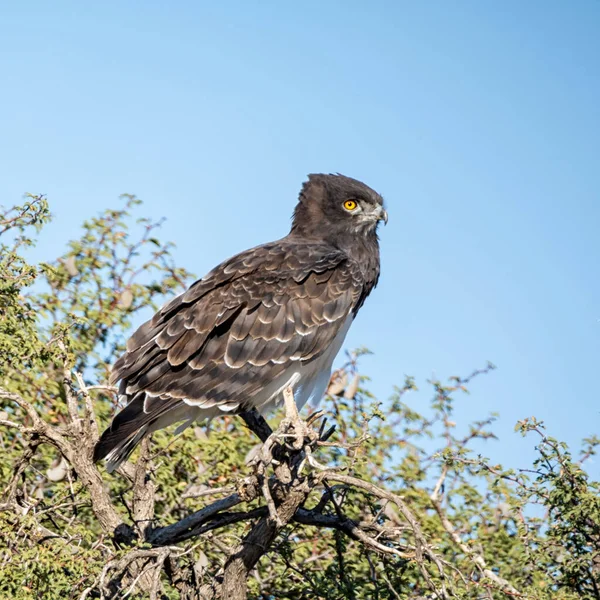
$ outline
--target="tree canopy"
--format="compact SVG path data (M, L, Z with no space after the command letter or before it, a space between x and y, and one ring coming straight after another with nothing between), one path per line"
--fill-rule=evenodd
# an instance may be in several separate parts
M417 381L406 376L390 398L377 399L369 392L369 379L361 370L362 349L347 353L345 363L335 371L319 413L306 417L307 439L298 441L298 425L275 413L269 422L274 434L250 418L224 417L186 430L174 439L172 431L158 432L113 476L91 461L93 445L117 407L116 391L107 385L108 368L121 351L132 324L191 282L191 274L173 264L172 245L160 239L160 222L138 217L141 202L133 196L123 196L120 207L84 221L80 237L68 242L63 256L34 265L28 259L28 251L44 226L52 227L48 203L43 196L27 196L22 204L0 211L0 446L0 597L17 599L118 598L186 599L227 598L361 600L453 598L600 599L600 504L598 483L584 469L600 443L597 437L586 439L575 453L547 432L542 421L531 417L516 424L516 432L529 437L536 450L535 463L507 468L492 463L472 449L473 441L494 438L494 415L475 415L471 423L455 423L453 411L474 377L483 377L495 367L490 363L468 375L418 383L431 388L431 402L424 408L410 405ZM261 445L249 427L268 441Z

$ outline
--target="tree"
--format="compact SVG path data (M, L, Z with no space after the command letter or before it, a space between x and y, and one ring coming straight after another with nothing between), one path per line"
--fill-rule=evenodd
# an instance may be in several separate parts
M106 385L108 367L121 350L133 320L187 283L191 275L173 264L170 246L156 237L161 222L132 218L141 203L134 196L123 196L123 207L84 222L82 235L57 260L32 266L26 259L27 250L50 218L46 198L28 195L24 204L0 212L0 479L4 491L0 506L0 598L104 598L203 599L214 598L369 599L482 598L600 598L600 503L597 485L584 470L585 461L597 451L599 438L586 439L578 461L564 444L547 435L542 423L533 418L517 423L518 432L535 436L538 458L528 470L506 470L471 451L472 441L493 438L493 415L461 428L452 420L454 404L472 379L493 370L491 364L465 378L452 377L447 384L431 380L432 402L423 415L406 404L416 384L409 376L389 401L379 402L368 392L368 378L358 373L362 350L347 355L347 363L334 373L321 411L301 421L289 402L285 417L274 415L271 427L255 413L217 419L208 428L192 427L173 440L172 433L158 432L112 477L91 460L93 444L118 405L115 390Z

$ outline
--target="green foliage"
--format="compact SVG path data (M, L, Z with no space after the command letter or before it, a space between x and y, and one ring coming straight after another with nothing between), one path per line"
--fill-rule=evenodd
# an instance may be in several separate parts
M65 373L78 371L87 384L101 425L106 425L116 406L115 394L106 387L108 366L122 350L129 330L169 295L189 283L190 274L172 264L171 247L157 238L158 223L132 217L140 203L134 196L123 196L121 207L84 222L81 234L58 259L37 265L28 264L26 254L40 229L51 220L45 198L28 196L24 204L0 213L0 384L5 393L0 398L0 488L6 490L0 506L0 597L17 599L98 597L98 583L107 565L119 562L131 548L113 541L94 510L89 487L50 441L33 433L32 416L10 398L15 393L31 404L48 424L67 432L70 422ZM566 445L547 435L542 423L532 418L519 423L516 430L537 440L537 460L528 470L510 470L491 463L471 450L474 441L493 439L494 414L464 426L453 421L454 406L473 378L494 370L492 364L468 377L428 382L432 389L431 404L421 413L406 402L417 385L410 376L388 401L381 402L368 392L368 379L357 372L361 352L352 353L333 379L322 406L336 428L335 444L321 447L318 460L401 496L415 515L428 542L444 564L445 583L458 598L510 598L555 599L600 598L600 506L598 482L591 481L583 466L600 444L597 436L585 440L581 458L575 461ZM431 598L431 590L417 557L380 554L337 531L295 524L287 526L270 553L260 561L249 583L251 598L353 600ZM189 428L174 441L170 431L154 434L152 478L156 489L155 523L172 524L235 486L252 471L244 461L256 441L237 417L228 417L215 420L210 426ZM226 550L248 530L249 524L242 522L183 543L175 564L194 573L199 582L210 581L222 563ZM337 508L329 503L322 514L333 514L339 509L356 522L397 525L398 544L410 545L411 534L393 506L374 499L362 490L336 485ZM102 479L119 517L132 524L133 482L125 476L104 474ZM162 574L162 598L180 598L172 577ZM146 597L133 580L128 598ZM305 506L312 509L323 499L313 491ZM74 401L83 412L85 395L80 389ZM437 586L443 582L434 567L428 571ZM494 576L512 585L506 589Z
M28 196L27 202L23 205L0 213L0 356L4 357L0 365L0 378L4 378L11 370L18 369L34 357L43 358L44 350L37 345L37 317L34 306L20 293L35 282L38 272L37 268L28 264L18 252L33 245L33 240L28 234L30 229L36 234L50 218L47 201L42 197Z
M67 598L73 589L83 589L92 582L95 572L102 567L106 555L98 547L96 534L87 528L86 522L74 522L69 528L70 543L65 543L63 539L51 531L40 528L39 519L35 513L17 517L14 513L3 511L0 515L0 533L2 540L4 558L0 571L0 591L2 598L34 599L45 598Z

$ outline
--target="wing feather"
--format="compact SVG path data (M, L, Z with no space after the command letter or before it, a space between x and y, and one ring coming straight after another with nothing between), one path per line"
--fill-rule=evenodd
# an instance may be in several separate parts
M153 318L138 329L127 343L127 351L114 365L110 381L121 382L121 388L128 397L135 399L135 406L128 405L113 422L127 433L121 444L129 452L141 438L132 438L142 430L132 426L130 420L137 420L146 433L160 417L161 428L167 413L181 418L183 406L201 407L218 406L225 411L236 411L252 405L252 398L294 363L308 363L327 350L345 321L365 293L360 267L339 250L327 245L285 239L280 241L250 250L227 261L191 286L185 293L166 304ZM101 441L97 455L103 457L112 450ZM113 448L115 438L113 425L109 437Z

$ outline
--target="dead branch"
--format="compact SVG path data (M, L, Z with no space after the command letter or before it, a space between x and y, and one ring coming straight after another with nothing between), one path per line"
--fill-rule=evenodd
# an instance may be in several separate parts
M17 394L0 389L0 398L5 398L14 402L25 411L32 423L30 431L39 437L40 442L46 442L56 447L72 466L89 493L93 511L105 531L124 540L132 540L131 528L126 525L115 509L104 487L100 473L92 461L90 444L84 439L82 444L81 435L77 436L74 431L66 431L67 435L59 432L57 428L50 425L41 418L33 405ZM73 442L66 438L69 434L74 438Z
M199 527L223 511L225 511L243 502L242 497L236 493L221 499L173 524L168 526L156 528L148 537L148 541L155 546L160 546L171 545L183 539L187 539L189 532Z

